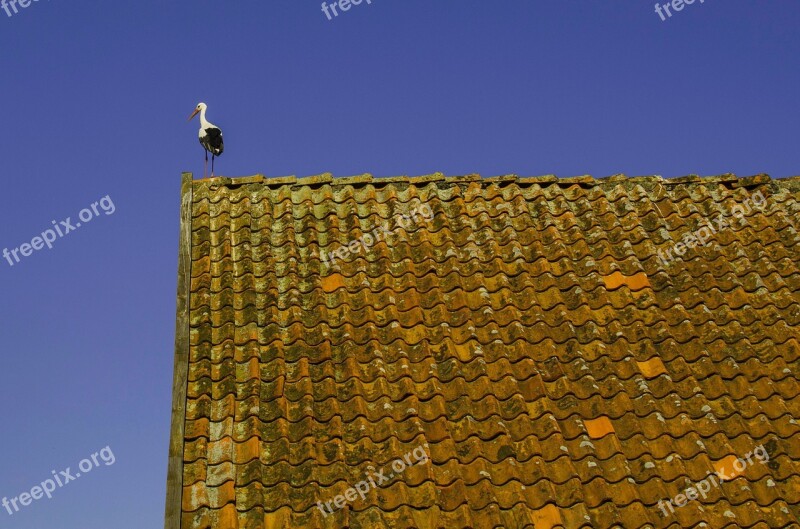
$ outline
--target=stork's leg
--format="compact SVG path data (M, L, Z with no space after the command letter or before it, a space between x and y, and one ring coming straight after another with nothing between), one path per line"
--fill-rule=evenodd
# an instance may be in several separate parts
M204 150L205 155L204 174L204 178L208 177L207 176L208 160L208 151L206 151Z
M211 176L214 177L214 164L215 156L212 152L212 167Z

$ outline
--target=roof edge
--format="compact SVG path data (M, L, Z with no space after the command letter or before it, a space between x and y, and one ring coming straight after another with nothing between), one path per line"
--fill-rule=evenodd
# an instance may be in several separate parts
M590 187L597 186L614 186L622 183L639 184L661 184L667 186L689 184L718 184L733 188L744 187L752 187L772 182L791 182L800 184L800 175L774 179L764 173L742 177L729 173L717 175L701 176L692 174L680 177L667 178L657 175L629 176L622 174L616 174L604 177L595 177L588 175L561 177L552 174L540 176L520 176L512 174L484 177L478 174L472 174L449 176L438 172L427 175L411 176L376 177L369 173L354 176L336 177L329 172L305 177L288 176L268 177L262 174L239 177L216 177L192 181L194 185L221 186L232 187L257 183L270 187L293 186L307 186L316 187L324 185L339 186L362 186L369 185L380 187L392 184L407 185L416 185L434 183L445 185L479 182L484 185L505 185L511 183L546 186L550 185L567 186L578 185Z
M171 421L167 476L165 515L165 529L180 529L182 510L185 415L188 380L189 352L189 303L191 268L191 249L192 209L194 181L192 173L183 172L181 182L180 229L179 244L176 313L176 325L174 359Z

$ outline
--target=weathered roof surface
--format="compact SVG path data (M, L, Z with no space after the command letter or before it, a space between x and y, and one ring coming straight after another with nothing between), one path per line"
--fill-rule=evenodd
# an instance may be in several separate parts
M168 529L243 528L480 528L798 527L800 515L800 235L800 178L773 180L766 176L665 179L654 177L593 179L442 177L375 179L368 176L336 179L323 175L305 179L256 177L185 182L183 290L186 306L179 321ZM730 478L681 507L665 503L717 470ZM343 495L367 476L377 482L361 498ZM708 243L690 248L690 232ZM389 482L377 484L380 469Z

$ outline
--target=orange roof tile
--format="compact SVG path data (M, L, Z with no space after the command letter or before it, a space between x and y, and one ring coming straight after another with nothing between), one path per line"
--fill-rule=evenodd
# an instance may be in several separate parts
M649 379L654 378L667 373L666 367L664 365L662 359L655 357L645 361L637 361L640 371Z
M629 276L624 275L618 271L614 271L611 275L603 277L607 290L615 290L624 285L628 286L632 290L640 290L650 286L650 284L646 274L642 272L639 272Z
M604 437L609 434L614 433L614 428L610 419L604 415L595 419L587 420L583 420L590 438L599 439Z
M355 528L488 529L696 527L797 527L800 514L800 235L800 179L718 177L666 180L656 177L571 178L463 177L334 178L327 174L313 177L184 179L172 435L166 529ZM664 504L717 470L737 477L670 511ZM752 460L739 472L735 463L761 445L770 461ZM743 221L716 230L714 218L744 211Z

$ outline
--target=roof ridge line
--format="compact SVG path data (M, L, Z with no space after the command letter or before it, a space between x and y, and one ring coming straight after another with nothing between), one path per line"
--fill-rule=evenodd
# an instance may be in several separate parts
M740 177L732 173L703 176L693 174L677 177L665 178L660 175L641 175L629 176L622 173L601 177L586 175L562 177L552 174L537 176L520 176L516 174L508 174L484 177L477 173L448 176L440 172L416 176L406 176L376 177L370 173L341 177L336 177L331 173L327 172L298 178L294 175L284 176L267 176L260 174L238 177L226 177L220 176L204 179L192 180L195 185L206 184L212 187L224 186L233 187L253 183L264 184L269 187L290 186L319 186L327 184L335 187L350 185L382 185L397 184L416 185L432 183L453 184L480 182L488 185L515 183L526 185L536 184L543 185L572 185L599 186L616 185L624 182L641 184L652 183L667 185L692 184L728 184L734 187L748 187L776 181L789 181L800 180L800 175L774 179L764 172L750 176Z

